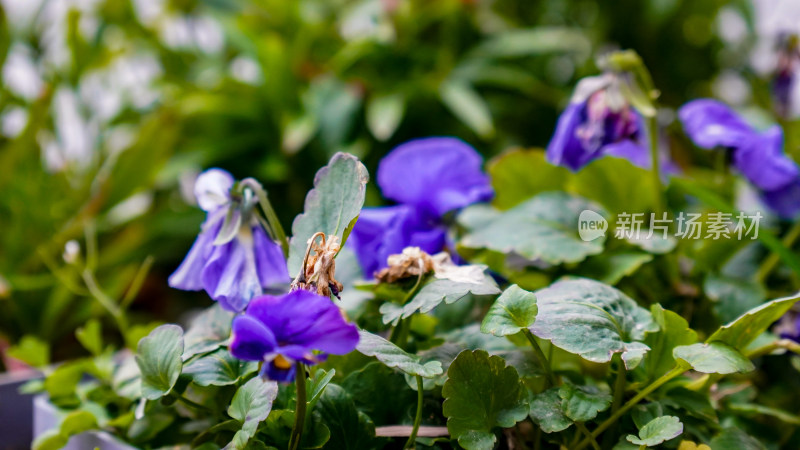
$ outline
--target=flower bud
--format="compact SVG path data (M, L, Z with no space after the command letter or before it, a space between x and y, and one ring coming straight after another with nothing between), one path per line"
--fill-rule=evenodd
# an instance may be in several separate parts
M80 244L75 240L71 240L66 242L62 256L64 261L68 264L75 264L80 257L80 250L81 252Z

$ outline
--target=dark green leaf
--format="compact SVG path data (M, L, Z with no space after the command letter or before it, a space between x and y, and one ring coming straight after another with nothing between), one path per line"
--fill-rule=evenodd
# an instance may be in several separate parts
M543 392L532 396L529 402L529 413L532 420L546 433L550 433L562 431L568 428L573 422L566 415L562 407L562 400L559 393L561 388L555 387Z
M740 429L736 428L725 428L716 436L711 440L710 445L711 449L738 450L766 450L766 447L757 440Z
M231 330L231 325L234 314L221 308L220 304L216 303L204 311L197 317L193 321L184 337L185 347L182 357L184 361L195 355L212 351L220 347L229 339Z
M707 297L714 302L714 309L719 319L726 323L734 320L749 310L762 304L766 298L766 292L764 288L759 282L752 280L732 278L720 275L708 274L705 279L703 289Z
M363 330L359 330L360 339L356 349L361 353L367 356L373 356L389 367L395 368L411 375L418 375L427 378L431 378L442 373L441 363L437 361L432 361L422 364L419 356L409 354L386 339Z
M800 298L797 296L792 296L774 300L752 309L733 321L721 327L707 339L707 342L721 341L740 351L744 351L750 343L765 331L771 325L787 312Z
M580 267L577 272L581 276L597 280L610 285L615 285L625 277L633 274L641 267L652 260L653 256L647 253L629 252L622 253L606 253L588 258Z
M321 396L314 411L319 415L330 431L330 439L323 448L337 450L367 450L376 447L374 425L368 417L356 409L354 401L346 391L336 384L329 384Z
M567 383L560 387L558 394L562 400L562 409L565 415L576 422L585 422L594 419L599 412L603 411L609 407L612 399L610 394L595 387L589 386L577 386Z
M227 349L221 348L209 354L195 359L183 368L183 373L192 377L192 381L201 386L222 386L234 384L243 376L258 370L258 362L252 361L243 361L233 357Z
M686 319L671 311L663 309L659 304L655 304L650 307L653 320L658 324L659 331L647 334L644 341L651 349L645 358L644 363L649 379L653 380L671 370L676 365L671 351L676 347L696 343L697 335L695 331L689 328Z

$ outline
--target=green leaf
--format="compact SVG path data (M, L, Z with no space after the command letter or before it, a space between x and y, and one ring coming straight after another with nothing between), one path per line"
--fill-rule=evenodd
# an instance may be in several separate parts
M576 422L585 422L594 419L598 413L605 410L610 406L612 399L610 394L592 386L576 386L568 383L561 386L558 392L559 397L562 399L562 409L565 415Z
M97 428L98 424L95 415L88 411L82 410L78 410L72 412L65 416L61 424L60 428L62 435L69 437L79 434L83 432Z
M22 361L33 367L42 367L48 365L50 361L50 347L48 343L32 335L25 335L18 343L7 350L6 354L11 357Z
M491 356L484 350L471 351L467 350L459 354L448 370L448 378L442 390L442 394L445 399L443 406L443 415L448 418L447 425L450 435L458 440L459 444L468 450L479 449L492 449L496 439L492 429L496 427L512 427L528 415L529 409L522 397L523 389L516 370L510 366L506 366L505 362L500 356Z
M605 253L588 258L580 267L577 272L578 275L589 278L611 285L615 285L625 277L633 274L645 264L653 260L653 256L647 253L633 252L624 252L620 253Z
M59 430L52 429L54 430L49 430L37 437L31 445L32 450L58 450L63 449L67 445L69 438L62 435Z
M581 261L590 255L602 253L605 240L603 236L591 241L583 241L578 234L579 215L583 210L601 211L600 207L582 198L574 197L562 192L551 192L541 194L498 215L481 228L470 230L458 244L469 249L488 249L509 255L516 254L530 260L541 260L549 264L572 263Z
M651 348L644 360L644 365L650 380L654 380L672 369L675 365L675 361L672 355L672 351L675 347L697 343L697 333L688 326L688 322L678 314L663 308L658 304L653 304L650 309L654 321L658 324L659 330L646 335L644 342Z
M504 153L490 160L487 167L495 193L493 204L501 210L509 209L542 192L564 190L567 181L572 175L568 169L548 163L545 158L545 153L543 149L520 149ZM465 210L467 211L480 205L475 205ZM533 172L537 176L530 176Z
M93 354L95 356L99 356L103 351L103 346L101 328L100 322L96 319L91 319L82 327L78 328L75 332L76 337L83 347Z
M182 357L184 361L195 355L210 352L220 347L229 339L231 331L231 324L233 319L234 313L223 309L217 302L214 305L208 308L195 318L184 337L185 346Z
M233 357L227 349L221 348L207 355L201 357L194 360L184 367L183 374L190 375L193 382L201 386L222 386L234 384L242 377L258 370L258 362L254 361L243 361Z
M529 401L529 414L532 420L546 433L560 432L568 428L573 422L566 415L562 407L562 401L559 387L554 387L543 392L532 396Z
M404 375L389 368L378 361L374 361L355 371L348 374L342 383L342 387L351 395L358 409L368 415L374 422L383 424L401 423L414 415L417 397L415 392L407 387ZM416 384L415 377L409 376L415 386ZM378 391L382 395L374 395Z
M324 232L329 238L336 235L343 246L364 202L367 182L370 176L363 164L354 156L343 153L337 153L331 159L327 166L320 169L315 176L314 187L306 196L304 208L304 212L296 217L292 225L292 235L288 266L290 274L295 274L300 270L307 246L307 242L316 232Z
M636 246L649 253L658 255L668 253L675 249L677 245L677 238L670 236L664 236L662 232L655 231L653 235L648 238L650 231L646 229L642 229L637 233L634 236L626 238L626 241L632 245Z
M683 425L678 417L670 416L662 416L652 420L639 430L639 436L628 435L626 439L630 442L637 445L645 445L649 447L655 446L679 436L683 433Z
M552 53L560 53L571 52L589 56L592 47L591 42L581 30L577 28L539 26L528 29L515 29L494 34L479 45L472 51L472 56L495 58L531 56Z
M273 381L268 381L258 376L251 379L239 388L236 392L227 411L229 416L242 422L242 428L236 434L231 444L235 449L244 449L247 443L256 433L259 423L267 418L272 408L273 403L278 393L278 384Z
M45 379L44 386L48 393L52 402L58 403L75 399L77 385L87 370L88 360L73 360L60 365Z
M369 450L376 446L374 438L375 432L373 423L366 415L358 411L353 400L347 392L336 384L328 384L314 410L321 418L330 431L330 438L324 448L339 450Z
M594 362L602 363L610 361L615 353L621 353L627 367L631 369L649 348L642 341L647 331L655 331L657 327L648 311L640 307L629 297L613 287L589 279L572 279L558 282L547 288L534 292L537 298L538 312L536 320L531 329L532 333L538 337L552 342L555 346Z
M713 438L709 444L711 449L738 450L766 450L765 446L755 438L738 428L724 428L718 435Z
M567 190L576 194L597 202L613 213L648 211L652 206L652 201L654 194L653 178L650 170L635 166L629 161L623 158L605 157L593 161L572 176L568 183Z
M469 83L461 80L447 79L440 85L439 92L440 97L443 103L450 111L455 116L475 133L482 138L487 139L494 136L495 131L489 106L486 102L474 89Z
M776 321L788 311L800 298L796 294L795 296L782 298L771 301L752 309L733 321L721 327L706 340L706 342L712 342L719 341L727 344L740 351L744 351L750 343L765 331Z
M383 322L397 324L401 318L409 318L418 311L424 314L432 310L443 302L447 304L452 304L470 294L477 295L494 295L501 292L492 278L485 274L485 266L471 266L479 269L480 272L476 278L469 281L437 278L433 278L425 284L420 289L409 302L404 305L399 305L392 303L384 303L379 310L383 315Z
M481 325L481 332L498 336L512 335L517 333L533 324L537 313L536 296L532 293L524 290L516 285L512 285L502 293L488 311Z
M721 321L730 322L749 310L762 304L766 298L766 290L760 283L754 280L741 279L712 274L708 274L704 280L703 289L707 297L714 302L714 310Z
M386 141L395 133L402 120L405 109L405 95L398 93L392 94L373 96L366 105L366 120L368 128L375 138L381 141Z
M432 361L422 364L419 356L409 354L391 342L381 337L363 330L359 330L360 339L356 350L365 355L375 357L384 364L389 367L395 368L407 374L414 375L418 375L425 378L432 378L442 373L441 363L437 361Z
M182 367L181 355L184 349L183 332L179 326L172 324L166 324L158 327L139 342L136 357L136 362L142 374L142 396L149 400L156 400L169 393L180 375Z
M751 361L734 348L722 342L717 341L706 344L699 343L691 345L677 347L673 350L673 354L676 360L682 360L689 364L694 370L704 373L709 373L728 374L737 372L744 373L754 370L754 366Z

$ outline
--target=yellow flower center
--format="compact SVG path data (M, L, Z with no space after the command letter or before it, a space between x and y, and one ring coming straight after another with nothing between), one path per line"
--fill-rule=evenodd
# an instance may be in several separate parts
M287 370L291 368L293 364L281 355L277 355L273 361L274 366L279 369L283 370Z

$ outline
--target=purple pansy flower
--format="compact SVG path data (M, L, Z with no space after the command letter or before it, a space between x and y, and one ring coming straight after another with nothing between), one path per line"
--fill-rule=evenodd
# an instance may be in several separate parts
M740 116L724 103L711 99L699 99L688 103L679 109L679 117L688 136L700 147L708 149L723 148L732 152L733 165L753 185L758 188L765 203L779 215L783 217L795 217L800 211L800 167L783 152L783 140L782 129L776 125L762 132L755 130Z
M199 176L195 184L195 196L200 207L207 212L207 217L196 240L182 263L169 279L169 285L174 288L186 290L204 290L226 310L241 312L252 298L263 293L265 288L285 284L290 281L285 260L280 245L268 237L252 211L253 204L248 207L233 201L231 195L235 179L227 172L220 169L210 169ZM233 238L225 242L216 242L228 214L242 221Z
M388 256L402 251L405 247L416 246L431 254L441 251L447 244L447 228L442 220L445 214L477 202L487 201L492 198L493 192L488 178L482 170L482 158L472 147L459 139L444 137L437 137L410 141L393 149L379 164L377 182L386 198L399 202L395 206L363 209L350 237L366 275L370 276L386 265Z
M230 353L238 359L264 362L261 369L261 375L273 380L285 382L293 380L296 374L295 361L311 366L325 359L326 354L344 355L354 350L359 340L358 330L355 325L346 322L339 308L329 299L305 290L297 290L281 296L264 295L253 299L247 308L245 314L235 317L232 326L232 341L230 345Z
M646 129L643 118L627 101L620 92L618 76L610 74L585 78L578 83L569 105L560 116L553 136L547 147L547 159L552 164L566 167L573 171L577 171L592 161L604 156L612 156L626 159L637 166L648 169L652 166ZM664 160L664 166L669 167L669 163Z

